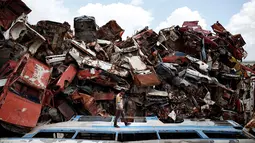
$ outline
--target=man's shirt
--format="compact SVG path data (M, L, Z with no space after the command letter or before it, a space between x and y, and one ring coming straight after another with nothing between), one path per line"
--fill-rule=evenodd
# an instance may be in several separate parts
M120 92L116 97L116 109L119 110L123 110L123 97L121 97Z

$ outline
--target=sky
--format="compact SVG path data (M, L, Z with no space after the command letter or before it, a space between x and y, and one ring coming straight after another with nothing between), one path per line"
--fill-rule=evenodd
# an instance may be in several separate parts
M143 27L148 26L157 32L161 29L175 25L182 25L183 21L188 21L199 20L199 24L205 29L212 30L211 25L218 21L233 34L241 33L247 43L244 47L248 54L247 58L243 59L246 61L255 60L255 0L180 0L119 0L121 1L115 0L22 0L33 10L28 16L28 20L31 24L35 24L40 20L51 20L63 23L65 21L69 22L69 24L73 26L73 21L74 17L85 15L96 17L96 23L101 26L113 19L125 30L123 37L130 36Z

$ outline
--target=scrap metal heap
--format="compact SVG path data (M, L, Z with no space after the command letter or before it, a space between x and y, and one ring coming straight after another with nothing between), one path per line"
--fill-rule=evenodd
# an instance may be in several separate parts
M32 128L43 123L67 121L75 114L86 115L112 116L115 112L115 96L122 89L126 90L125 101L126 116L144 116L157 115L161 121L175 123L181 122L186 118L197 118L202 119L207 118L215 120L234 120L241 124L247 123L253 114L254 104L254 71L239 62L248 55L243 48L245 42L240 34L233 35L218 22L212 25L213 32L204 29L195 21L185 21L182 26L174 26L160 30L158 34L147 27L137 32L123 41L121 37L124 31L113 19L101 27L97 26L94 16L83 16L74 18L75 36L67 22L61 23L50 21L40 21L35 25L28 24L26 15L22 13L10 26L4 25L0 34L0 51L1 62L0 77L2 92L0 98L0 116L2 126L7 127L12 126Z

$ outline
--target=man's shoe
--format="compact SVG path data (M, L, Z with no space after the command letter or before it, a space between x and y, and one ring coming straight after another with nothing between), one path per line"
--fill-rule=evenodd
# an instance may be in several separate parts
M114 125L115 128L120 128L118 125Z
M132 123L125 123L125 126L128 126Z

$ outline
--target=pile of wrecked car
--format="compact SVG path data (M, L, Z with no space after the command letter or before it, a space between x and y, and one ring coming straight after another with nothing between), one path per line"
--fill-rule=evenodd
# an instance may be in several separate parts
M174 26L160 30L158 34L147 27L122 41L122 36L125 30L120 27L114 19L100 27L96 25L96 19L92 16L83 16L74 18L74 35L70 25L66 22L62 23L44 20L39 22L35 25L30 25L27 21L27 14L32 11L20 0L18 3L9 3L10 6L22 5L14 16L9 15L6 21L0 20L1 31L0 36L0 68L1 93L0 100L0 113L1 125L16 132L24 132L38 125L69 120L75 115L113 116L115 112L115 96L123 88L126 92L125 99L126 115L131 117L136 116L157 116L161 121L175 123L181 122L186 118L195 118L202 119L207 118L215 120L234 120L241 124L247 123L252 117L254 105L254 71L240 63L248 55L243 47L246 43L240 34L233 35L218 22L212 25L213 32L204 29L195 21L185 21L182 26Z

